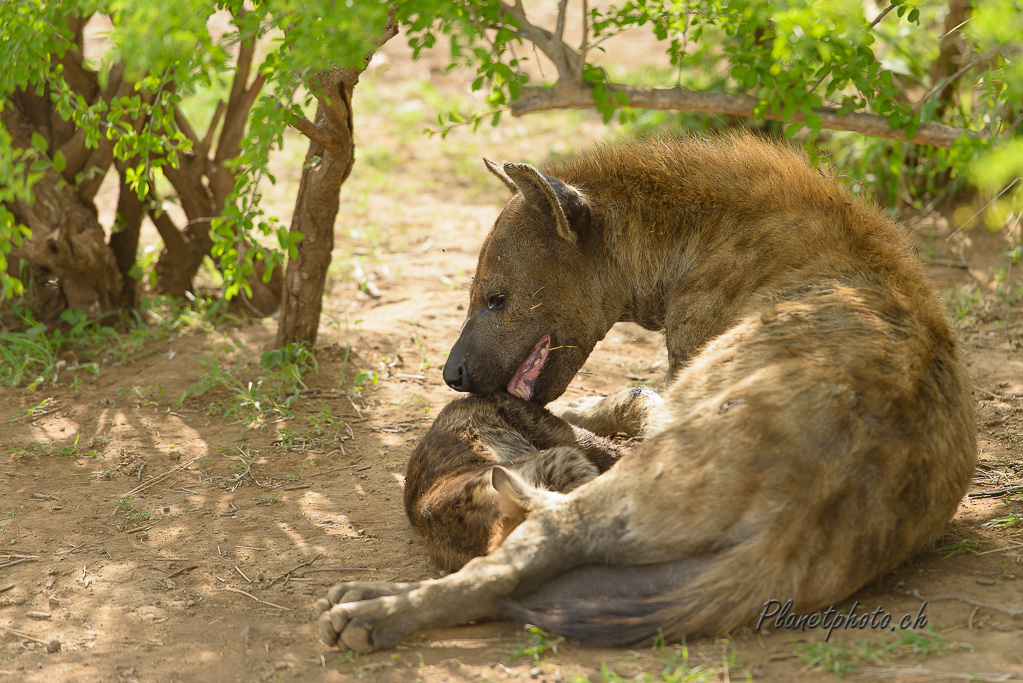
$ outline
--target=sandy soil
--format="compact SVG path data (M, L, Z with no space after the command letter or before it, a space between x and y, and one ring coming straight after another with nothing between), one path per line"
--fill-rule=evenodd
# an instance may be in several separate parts
M1023 493L996 493L1023 484L1023 305L992 273L1005 263L1006 238L974 231L955 234L944 216L911 216L910 227L957 320L975 385L981 463L973 487L935 552L926 552L837 607L927 617L916 638L885 630L835 631L827 644L821 631L741 630L723 638L632 650L589 650L556 640L540 640L512 623L483 624L428 632L385 652L342 656L318 643L312 623L312 601L336 581L351 579L414 580L438 575L405 520L401 501L404 464L435 413L455 395L441 381L440 368L460 326L478 248L503 199L503 188L486 177L479 156L541 161L550 153L583 146L606 132L594 118L576 113L510 122L496 130L456 131L445 141L418 133L435 116L435 99L469 96L461 77L441 77L429 64L407 65L401 50L391 47L355 95L366 111L359 123L360 159L343 195L335 261L317 353L319 365L291 416L274 416L250 426L216 406L231 397L223 390L178 402L207 373L198 360L217 350L218 363L246 383L260 377L259 356L273 344L274 321L215 330L199 327L170 339L152 342L130 362L102 364L100 375L72 389L68 373L33 390L0 390L0 680L49 681L473 680L614 681L648 675L648 680L831 679L834 673L895 680L1023 679L1023 520L999 529L986 523L1023 513ZM657 381L667 362L661 337L631 325L618 325L598 347L567 397L610 393L632 382ZM304 146L280 159L282 183L267 195L286 219ZM359 372L378 372L378 384L354 390Z

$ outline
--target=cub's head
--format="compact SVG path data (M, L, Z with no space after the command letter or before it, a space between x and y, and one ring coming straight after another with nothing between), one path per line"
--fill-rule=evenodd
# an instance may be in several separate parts
M467 318L445 364L442 377L453 389L486 396L505 391L543 406L561 395L609 326L600 305L600 287L592 254L594 226L589 204L580 191L540 172L530 165L506 162L501 170L487 160L487 168L515 193L502 212L483 245L471 291Z

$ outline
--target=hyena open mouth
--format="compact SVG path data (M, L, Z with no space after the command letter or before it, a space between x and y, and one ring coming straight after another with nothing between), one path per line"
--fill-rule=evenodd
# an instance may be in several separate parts
M544 335L536 345L526 359L515 372L507 387L508 392L525 400L529 400L533 393L533 387L547 358L551 341L549 335Z

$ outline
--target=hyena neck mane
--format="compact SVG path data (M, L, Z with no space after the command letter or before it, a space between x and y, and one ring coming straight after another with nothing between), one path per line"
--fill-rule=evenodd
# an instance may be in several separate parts
M748 134L721 138L658 138L602 145L595 153L548 164L542 172L578 190L588 203L592 218L589 229L578 241L601 281L599 305L610 322L635 321L646 328L686 336L677 352L687 354L716 334L764 296L814 282L833 280L853 283L865 280L919 289L919 264L903 255L911 250L904 235L881 211L854 197L822 171L811 168L805 155L793 148L767 144Z

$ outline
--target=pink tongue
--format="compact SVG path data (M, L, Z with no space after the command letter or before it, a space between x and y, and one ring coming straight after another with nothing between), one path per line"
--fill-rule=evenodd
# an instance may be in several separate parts
M508 392L523 399L527 400L531 399L534 384L546 360L550 347L550 335L545 335L536 345L521 366L517 369L507 387Z

